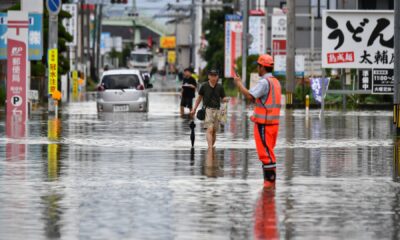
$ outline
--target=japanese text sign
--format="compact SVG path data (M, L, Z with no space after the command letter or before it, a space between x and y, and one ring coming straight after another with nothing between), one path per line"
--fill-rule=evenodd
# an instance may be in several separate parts
M322 101L322 90L323 82L321 81L324 81L325 88L324 95L324 99L326 95L326 91L328 88L330 80L330 78L310 78L310 84L312 91L313 97L317 102L321 103Z
M29 57L28 55L29 60L41 60L43 54L42 21L42 14L36 13L29 13L29 30L28 34L29 52ZM0 60L7 60L7 44L5 35L7 31L7 13L0 13Z
M48 54L48 67L49 71L48 76L48 92L49 94L53 94L58 88L58 49L49 49Z
M250 16L248 21L252 24L249 25L249 33L251 34L252 38L252 42L249 46L248 54L251 55L259 54L265 51L265 26L264 17L262 16Z
M370 69L360 69L359 72L359 89L362 90L368 91L372 90L372 70Z
M322 67L329 68L393 68L394 62L394 16L393 11L352 11L339 10L337 11L325 11L322 24Z
M8 11L9 20L8 18L7 42L8 46L7 51L7 110L7 118L6 120L7 124L6 135L9 137L13 137L17 138L25 136L25 125L27 118L27 52L28 26L29 24L27 12L17 11Z
M373 82L372 93L375 94L393 94L394 90L394 80L393 73L394 73L393 69L373 69Z
M238 15L226 15L225 18L226 22L225 23L225 48L224 55L225 53L224 75L226 78L235 76L234 68L236 59L242 55L242 17Z
M77 23L78 11L77 4L63 4L62 7L63 10L69 12L67 13L71 14L71 18L67 19L63 19L63 25L71 36L72 36L73 39L72 42L69 42L65 44L68 46L76 46L77 44L77 27L78 27Z

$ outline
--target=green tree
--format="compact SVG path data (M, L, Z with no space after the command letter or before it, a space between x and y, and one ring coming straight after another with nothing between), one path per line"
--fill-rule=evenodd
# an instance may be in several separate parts
M206 21L203 28L205 33L206 40L208 41L208 46L204 54L204 58L207 62L206 71L212 67L217 68L222 74L224 67L224 43L225 15L228 14L232 14L234 9L230 8L223 8L223 10L217 10L219 11L214 10L210 12L210 17ZM225 3L230 3L233 1L222 1Z

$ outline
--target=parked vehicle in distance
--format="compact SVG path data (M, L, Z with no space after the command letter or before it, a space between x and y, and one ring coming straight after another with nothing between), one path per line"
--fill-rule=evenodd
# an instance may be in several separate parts
M153 65L153 55L150 49L146 48L138 48L132 51L131 52L130 57L128 63L128 68L141 70L144 71L151 72Z
M120 69L116 70L110 70L103 73L100 83L97 88L98 92L97 97L97 108L98 112L134 112L132 111L144 112L148 112L148 93L147 89L152 88L152 84L148 83L145 83L139 70L133 69Z

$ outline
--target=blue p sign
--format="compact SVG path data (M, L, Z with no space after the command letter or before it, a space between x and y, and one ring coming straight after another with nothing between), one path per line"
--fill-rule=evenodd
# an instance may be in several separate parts
M47 10L48 10L50 14L55 15L57 15L59 12L61 8L62 3L61 0L46 0L46 4Z

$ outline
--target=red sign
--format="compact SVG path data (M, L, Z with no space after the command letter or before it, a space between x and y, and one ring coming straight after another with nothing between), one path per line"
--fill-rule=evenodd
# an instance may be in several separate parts
M329 53L327 54L327 58L328 64L341 63L355 62L354 61L354 52L335 52L333 53Z
M284 39L273 39L272 43L273 55L286 55L286 40Z
M14 11L8 11L7 48L7 91L6 136L16 138L25 137L25 132L27 116L27 50L28 28L29 21L28 20L28 15L26 12Z
M8 41L7 57L8 61L7 66L8 66L7 83L7 123L25 124L27 111L26 106L27 97L26 92L26 56L27 52L25 43L10 39ZM13 130L7 127L7 135L12 136L16 134ZM17 133L18 136L24 136L24 133L19 134Z

